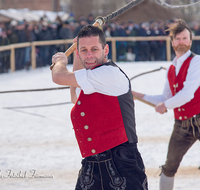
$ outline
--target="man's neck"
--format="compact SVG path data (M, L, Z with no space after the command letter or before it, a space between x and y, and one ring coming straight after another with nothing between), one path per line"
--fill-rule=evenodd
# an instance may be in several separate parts
M177 59L178 59L183 55L186 53L179 53L175 52Z

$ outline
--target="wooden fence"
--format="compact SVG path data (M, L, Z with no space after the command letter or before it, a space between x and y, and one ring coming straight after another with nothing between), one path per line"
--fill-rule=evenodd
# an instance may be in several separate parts
M32 49L31 54L31 59L32 69L35 69L36 67L36 46L52 45L67 44L71 44L73 43L73 39L68 39L64 40L60 40L44 41L38 41L30 42L15 44L8 45L4 46L0 46L0 51L11 50L10 59L10 64L11 72L14 72L15 70L15 49L20 48L27 47L31 46ZM167 36L152 36L148 37L112 37L106 38L107 42L111 41L112 51L112 59L115 63L116 61L116 42L119 41L160 41L158 40L166 41L166 49L167 61L171 61L171 49L170 38ZM200 36L195 36L194 35L193 40L200 40Z

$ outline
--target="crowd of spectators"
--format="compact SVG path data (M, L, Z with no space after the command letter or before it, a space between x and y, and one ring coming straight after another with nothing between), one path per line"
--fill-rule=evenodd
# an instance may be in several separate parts
M13 21L9 23L0 23L0 46L4 46L10 44L27 42L52 40L63 39L74 39L83 26L94 23L94 18L92 14L89 14L87 18L81 17L77 22L72 15L64 23L52 23L43 18L37 23L28 23L24 21L19 22ZM117 61L166 61L166 42L161 40L159 41L117 41L116 44ZM156 22L154 21L137 24L132 20L128 20L127 22L118 22L118 20L105 24L103 28L106 37L147 36L165 36L169 34L166 31L169 24L175 22L175 18L174 20L162 21ZM52 55L59 51L64 52L72 44L62 44L60 45L45 45L36 47L36 63L37 67L51 65L51 59ZM16 70L27 69L31 66L31 47L25 47L15 49L15 66ZM10 67L10 50L0 51L0 73L8 72ZM195 35L200 35L200 27L198 22L192 22L192 28ZM200 53L200 41L194 41L193 44L192 49L194 53ZM111 42L107 41L110 46L109 60L112 58ZM70 61L68 62L72 63L72 56L69 56Z

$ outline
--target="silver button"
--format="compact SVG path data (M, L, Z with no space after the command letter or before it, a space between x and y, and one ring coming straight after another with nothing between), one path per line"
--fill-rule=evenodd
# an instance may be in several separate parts
M83 112L81 112L81 116L85 116L85 113Z
M178 108L179 113L181 110L181 108Z
M185 111L184 107L183 109L182 107L182 111Z
M92 141L92 137L91 139L90 137L86 140L91 141Z
M80 105L81 103L81 101L78 101L77 104Z
M187 119L187 116L184 116L184 119Z
M173 87L176 88L176 85L174 83Z
M91 150L92 153L96 153L96 150L94 149Z
M179 120L182 120L182 117L180 115Z
M86 125L85 124L84 129L88 130L86 129L89 129L89 127L90 126Z
M176 87L178 87L178 83L177 82Z

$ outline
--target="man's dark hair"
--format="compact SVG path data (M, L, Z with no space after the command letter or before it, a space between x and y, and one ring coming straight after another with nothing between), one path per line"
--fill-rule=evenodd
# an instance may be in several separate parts
M171 25L170 25L169 29L165 30L170 32L169 35L172 41L175 36L176 38L176 35L180 33L184 30L187 29L189 31L190 35L190 40L192 40L192 31L189 27L184 20L180 19L178 19Z
M89 25L86 26L84 26L79 33L77 37L77 47L79 47L79 40L80 38L89 37L94 37L99 36L99 41L101 45L102 43L102 46L103 50L106 44L106 41L103 31L99 28L95 26Z

